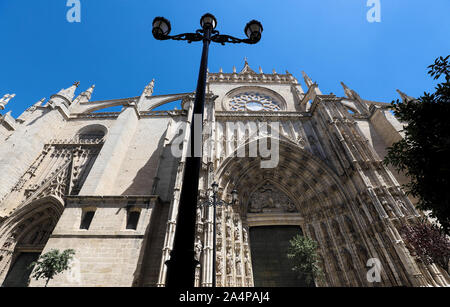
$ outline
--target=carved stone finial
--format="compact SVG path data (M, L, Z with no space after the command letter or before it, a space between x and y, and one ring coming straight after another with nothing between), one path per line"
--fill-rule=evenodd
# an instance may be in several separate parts
M153 80L148 84L144 90L144 95L147 96L151 96L153 94L154 90L155 83L155 79L151 79Z
M79 83L81 82L77 81L76 82L75 81L73 85L77 87L81 84Z
M4 110L5 106L7 105L10 100L16 96L15 94L7 94L3 96L4 97L0 99L0 110Z
M414 98L410 96L409 96L403 92L398 89L396 91L398 92L401 97L404 103L405 102L412 101L416 99Z
M246 56L244 59L244 66L240 73L243 74L255 74L255 72L251 69L249 65Z
M34 111L37 107L43 106L41 105L45 102L46 98L42 98L42 99L36 102L33 106L26 110L30 111Z
M343 83L345 82L341 82L341 84L344 89L345 94L347 97L347 98L351 99L355 99L354 95L354 91L349 88L346 84Z
M305 82L308 87L308 88L312 86L314 83L308 75L303 71L302 70L302 74Z
M79 95L74 101L74 103L84 103L89 102L92 96L95 86L96 85L92 85L89 89Z

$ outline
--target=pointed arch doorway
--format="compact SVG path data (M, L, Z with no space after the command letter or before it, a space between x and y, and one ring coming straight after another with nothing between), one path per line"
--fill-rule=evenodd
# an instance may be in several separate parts
M7 238L2 244L3 248L0 257L0 282L2 287L27 287L31 273L30 264L38 259L57 223L62 213L63 207L62 202L53 197L46 197L28 205L9 218L0 231L1 237Z
M223 260L220 282L220 286L314 286L341 285L341 280L346 280L346 275L341 273L340 263L330 268L334 243L333 239L328 239L328 232L318 235L313 231L318 223L336 214L340 215L349 211L348 204L352 203L343 189L344 185L333 169L311 153L287 140L279 140L279 162L275 168L261 168L261 158L230 156L222 160L216 176L225 196L235 189L239 191L239 206L234 207L222 217L222 225L226 225L222 232L219 260ZM301 282L295 282L291 274L292 265L288 267L287 248L295 234L303 234L319 243L318 254L324 274L324 280L315 280L314 285L307 285ZM238 240L231 238L233 233L227 229L229 215L236 220ZM236 264L243 267L243 274L233 276L233 268L228 271L224 269L233 266L233 258L237 258ZM279 259L271 264L267 258ZM270 275L278 275L281 277L274 276L271 281ZM241 230L243 234L241 239L239 235ZM257 227L271 227L266 229ZM233 256L233 247L236 252ZM242 270L236 270L239 274Z
M263 183L256 187L250 195L248 203L246 217L249 228L249 243L252 259L253 282L255 287L303 287L314 286L314 284L307 284L297 272L293 271L293 263L287 256L291 240L298 235L304 235L301 227L303 220L293 200L288 195L281 186L271 180L266 179Z

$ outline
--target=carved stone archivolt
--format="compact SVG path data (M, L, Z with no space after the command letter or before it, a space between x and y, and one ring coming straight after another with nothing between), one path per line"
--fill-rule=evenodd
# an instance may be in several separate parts
M50 236L63 210L63 204L53 197L45 197L31 203L27 206L16 211L0 225L0 284L2 283L9 269L22 250L38 252L42 251Z

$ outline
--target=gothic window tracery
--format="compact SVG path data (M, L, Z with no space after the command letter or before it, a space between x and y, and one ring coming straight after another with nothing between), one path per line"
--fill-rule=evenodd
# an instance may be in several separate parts
M235 111L250 111L254 112L265 111L280 111L281 109L280 104L277 100L270 96L254 91L240 93L231 98L229 102L229 106L230 110Z

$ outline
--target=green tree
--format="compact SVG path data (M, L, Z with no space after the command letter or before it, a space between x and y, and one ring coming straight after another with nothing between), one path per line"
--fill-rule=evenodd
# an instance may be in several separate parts
M449 55L445 58L441 57L435 60L435 63L429 66L429 75L437 80L444 76L442 83L438 84L434 93L427 93L416 99L406 99L406 101L394 101L391 106L396 117L405 124L403 129L405 137L391 146L383 163L393 165L397 170L405 173L412 180L405 187L406 192L418 199L418 208L424 211L429 211L432 218L436 218L445 233L450 235L450 108L450 74Z
M299 273L299 277L305 281L307 285L314 285L314 280L323 277L323 273L319 265L319 257L317 253L318 243L315 241L307 237L299 235L295 235L290 241L290 245L288 249L287 257L292 261L293 266L293 270Z
M40 256L38 260L29 266L33 269L32 274L32 278L35 278L35 280L44 279L46 280L45 287L47 287L49 281L55 277L58 274L68 269L69 269L69 263L73 258L75 251L71 249L67 249L61 253L57 250L53 249L45 254Z

